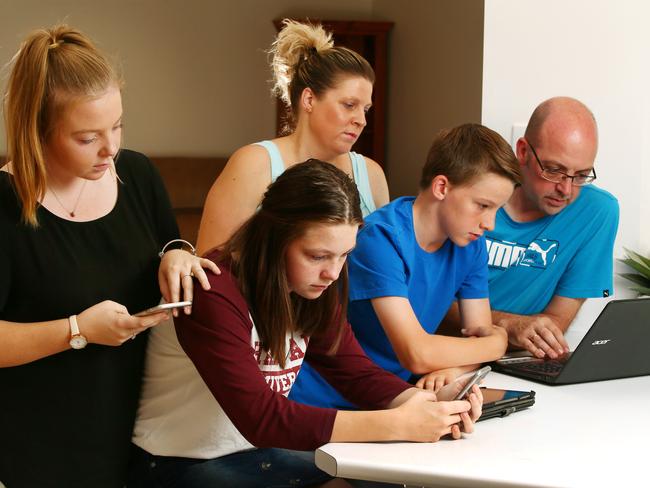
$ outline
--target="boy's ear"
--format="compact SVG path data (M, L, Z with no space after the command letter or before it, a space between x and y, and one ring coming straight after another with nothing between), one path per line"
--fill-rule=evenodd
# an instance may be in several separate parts
M444 200L450 188L450 183L448 179L445 175L438 175L432 179L430 189L432 194L436 200Z

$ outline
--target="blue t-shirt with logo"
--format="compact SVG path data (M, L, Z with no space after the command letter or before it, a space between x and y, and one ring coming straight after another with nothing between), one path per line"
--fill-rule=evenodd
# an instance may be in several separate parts
M487 256L485 240L481 238L464 247L457 246L449 239L435 252L425 252L417 242L413 225L413 204L416 197L405 197L397 199L371 214L366 220L357 237L357 244L348 261L350 284L348 317L356 337L366 353L376 364L406 380L413 374L401 365L382 326L373 310L370 300L377 297L394 296L407 298L423 329L433 334L454 300L484 298L488 297L487 274ZM354 408L308 366L303 365L289 397L293 400L317 406L338 408Z
M585 186L576 200L559 213L530 222L519 223L512 220L503 208L498 211L494 231L486 233L488 256L490 304L493 309L517 314L528 315L543 312L554 295L572 298L605 297L613 294L613 247L618 225L619 211L617 199L609 193L594 186Z

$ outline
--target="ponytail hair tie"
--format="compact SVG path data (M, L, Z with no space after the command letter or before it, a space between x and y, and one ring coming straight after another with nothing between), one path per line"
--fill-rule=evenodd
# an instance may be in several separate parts
M47 47L49 48L47 49L54 49L60 46L64 41L61 39L55 41Z

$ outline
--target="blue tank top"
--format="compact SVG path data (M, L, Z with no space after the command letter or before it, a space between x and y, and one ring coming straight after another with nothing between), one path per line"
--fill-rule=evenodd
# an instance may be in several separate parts
M368 175L366 163L363 156L354 152L349 152L353 173L353 178L358 189L360 197L360 202L362 214L364 218L371 213L376 210ZM271 165L271 182L275 181L279 175L283 173L286 168L284 162L277 146L271 140L265 140L254 144L264 147L267 151L270 157Z

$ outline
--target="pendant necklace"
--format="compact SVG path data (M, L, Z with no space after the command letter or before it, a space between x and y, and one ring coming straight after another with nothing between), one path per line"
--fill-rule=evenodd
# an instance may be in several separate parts
M80 190L74 206L72 210L68 210L63 204L56 193L52 187L49 188L55 198L59 204L62 209L67 213L68 213L71 218L74 218L79 202L88 180L84 179L84 181Z

